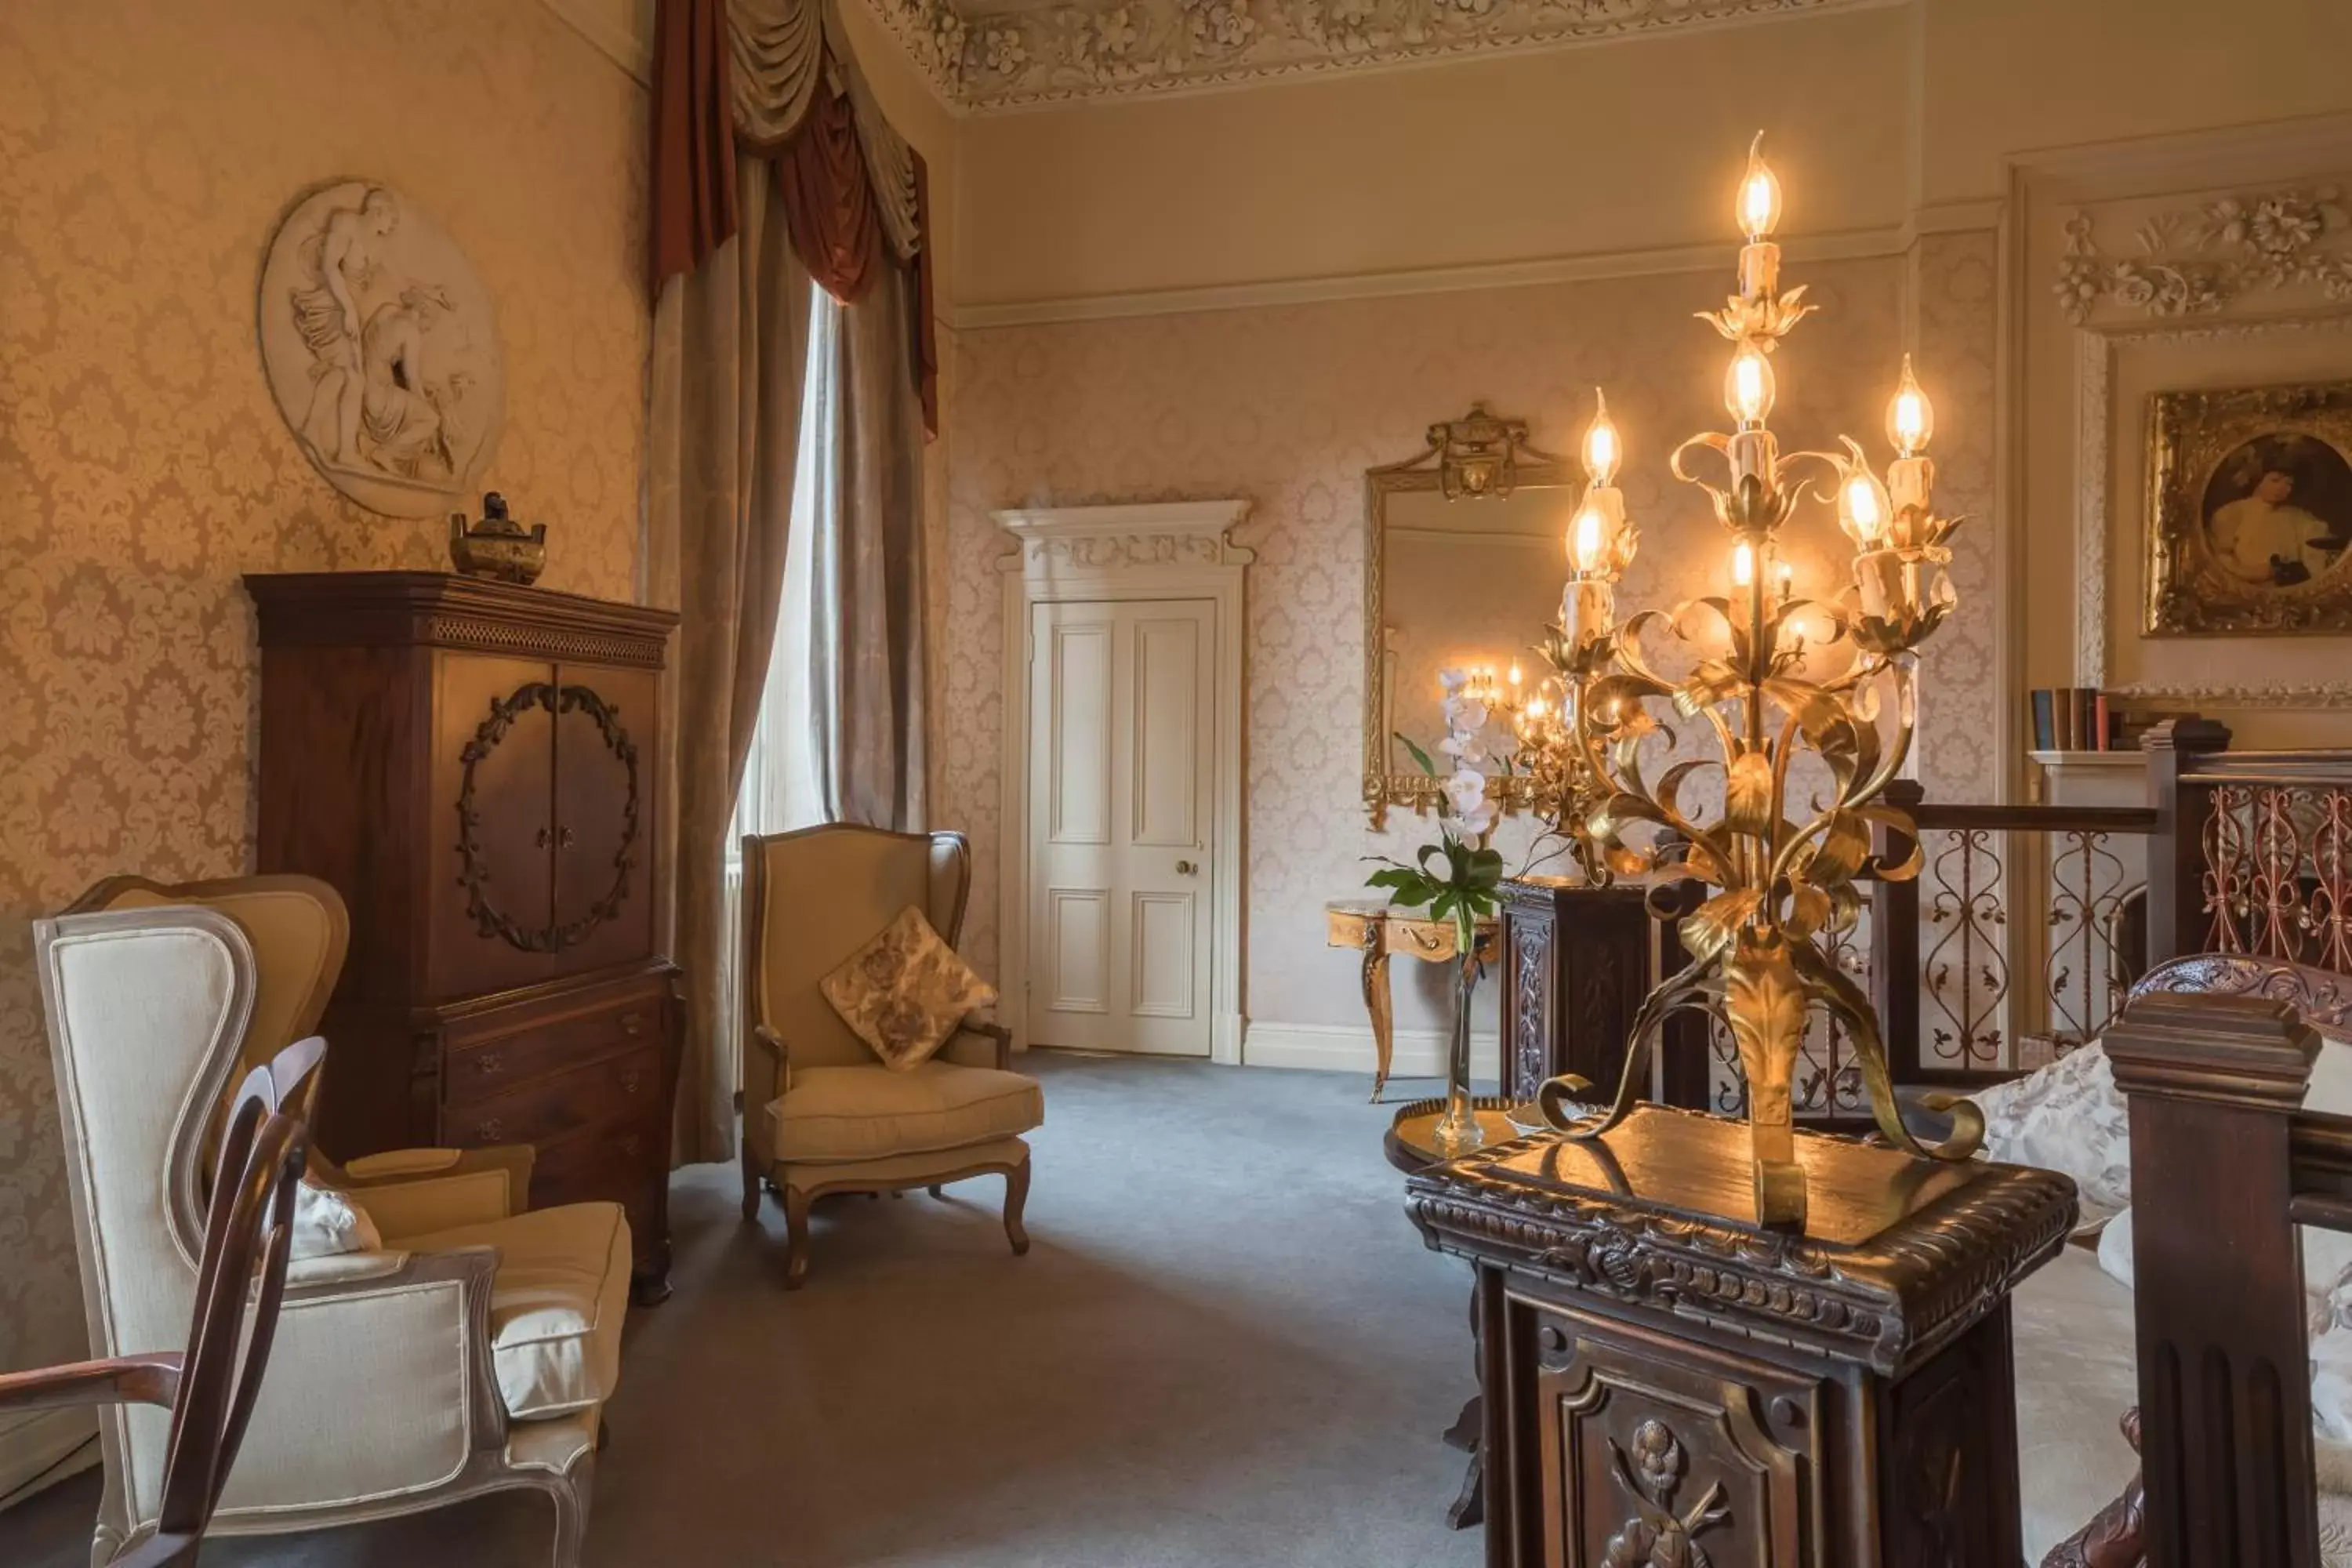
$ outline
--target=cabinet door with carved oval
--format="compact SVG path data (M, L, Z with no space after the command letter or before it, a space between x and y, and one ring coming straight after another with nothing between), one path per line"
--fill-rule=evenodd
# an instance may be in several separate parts
M656 708L660 678L656 671L567 665L560 668L555 699L555 815L556 829L554 940L559 973L574 973L639 957L652 949Z
M547 663L461 653L438 654L436 759L433 952L429 966L433 995L452 996L506 989L548 978L554 971L548 932L553 910L551 876L555 824L550 805L556 731L554 668Z

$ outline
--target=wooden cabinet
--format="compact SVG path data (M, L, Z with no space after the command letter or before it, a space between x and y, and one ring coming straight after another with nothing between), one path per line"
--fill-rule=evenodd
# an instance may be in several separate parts
M1505 1091L1516 1099L1531 1099L1544 1079L1568 1072L1586 1078L1603 1100L1615 1092L1634 1018L1650 989L1685 961L1672 929L1651 915L1641 887L1596 889L1551 876L1507 879L1501 889L1502 1058L1507 1078ZM1671 1018L1654 1060L1664 1076L1659 1093L1644 1095L1668 1104L1698 1109L1706 1106L1706 1064L1703 1040L1685 1040L1692 1021Z
M536 1206L600 1197L628 1207L642 1295L657 1293L667 1271L669 1130L683 1017L672 965L658 952L655 898L660 870L657 773L663 730L661 672L674 616L670 613L433 573L249 575L262 647L259 869L316 874L337 887L352 910L352 951L321 1029L331 1042L319 1112L320 1142L343 1159L391 1147L531 1142L538 1150L530 1197Z

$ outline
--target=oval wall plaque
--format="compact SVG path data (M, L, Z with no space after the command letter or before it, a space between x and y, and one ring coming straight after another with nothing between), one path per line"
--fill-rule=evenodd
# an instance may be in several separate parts
M351 180L319 189L298 203L278 228L262 270L257 331L264 366L277 405L306 456L334 488L370 510L399 517L433 516L468 506L497 445L503 419L503 366L490 296L470 263L432 217L389 186Z

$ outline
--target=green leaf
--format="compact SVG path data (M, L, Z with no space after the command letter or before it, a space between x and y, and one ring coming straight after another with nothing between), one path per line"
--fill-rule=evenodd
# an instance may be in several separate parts
M1438 777L1438 772L1429 753L1421 746L1402 732L1392 732L1393 738L1405 748L1426 776Z

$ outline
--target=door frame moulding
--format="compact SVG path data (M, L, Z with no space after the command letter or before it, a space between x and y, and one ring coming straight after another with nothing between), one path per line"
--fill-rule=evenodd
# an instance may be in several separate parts
M1004 1020L1021 1047L1028 1044L1030 673L1033 606L1045 603L1194 599L1215 604L1213 709L1215 766L1210 804L1212 894L1210 1060L1237 1066L1242 1058L1244 702L1245 689L1245 571L1255 553L1227 537L1248 515L1250 500L1234 500L1003 510L991 515L1016 546L996 562L1003 579L1003 713L1000 807L1000 921Z

